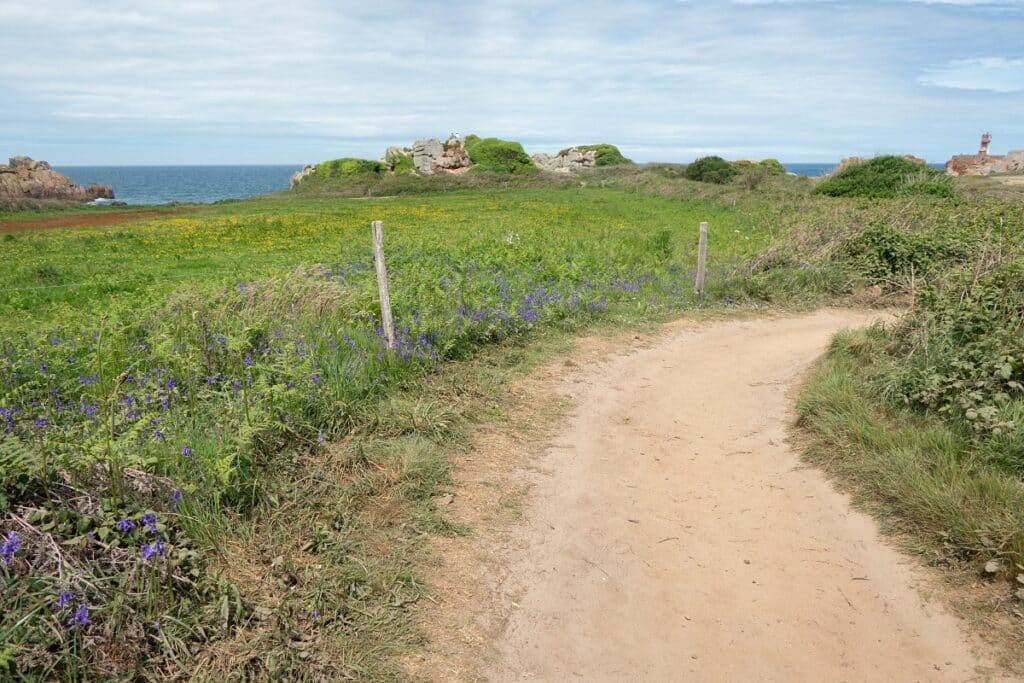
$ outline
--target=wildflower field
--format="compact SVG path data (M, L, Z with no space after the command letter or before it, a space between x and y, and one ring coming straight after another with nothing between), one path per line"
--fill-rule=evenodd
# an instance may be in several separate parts
M699 221L711 222L708 301L741 302L758 297L746 271L751 257L769 245L775 228L726 203L688 202L602 188L473 192L370 200L282 199L231 203L119 227L9 233L0 238L5 265L0 274L0 506L3 615L0 619L0 669L30 678L172 676L194 667L210 643L259 626L269 618L224 568L226 539L245 539L281 502L278 490L293 462L367 430L380 432L382 406L395 397L410 397L414 441L384 441L385 457L401 459L404 472L364 493L352 482L344 515L319 522L312 538L297 539L307 559L335 544L346 558L354 552L361 495L375 496L404 482L429 516L431 487L445 478L442 458L409 456L451 437L444 406L416 399L412 386L448 362L469 358L485 344L517 345L542 330L573 330L597 320L635 321L664 318L694 306L693 275ZM404 590L413 577L349 570L346 576L310 572L316 584L274 629L311 631L328 624L354 634L373 633L377 618L358 617L358 610ZM384 220L387 257L399 340L388 350L380 332L368 223ZM297 571L284 555L257 559L255 571ZM280 663L261 661L249 673L273 675ZM347 470L373 470L373 458L363 454ZM372 652L358 652L341 670L356 670ZM426 523L444 531L440 518Z
M419 637L409 608L426 593L417 571L424 537L465 532L439 512L432 498L446 488L450 452L471 443L476 423L493 418L507 377L525 369L531 347L599 325L633 326L679 317L696 308L780 307L840 302L872 285L891 301L938 301L952 276L997 244L1005 264L1023 226L1019 201L968 195L865 200L814 196L805 181L782 177L760 185L711 186L681 178L675 168L597 171L582 182L528 177L526 187L470 187L482 180L381 180L399 195L373 199L362 184L203 207L108 228L7 232L0 240L0 679L164 680L402 679L397 655L416 647ZM369 224L382 219L398 341L388 349L380 329ZM703 302L692 293L699 222L710 223L708 285ZM1019 399L1019 360L999 356L1000 392ZM976 519L1016 519L1024 510L1020 508L976 511ZM1018 429L997 413L1000 445ZM966 457L981 448L964 427ZM888 391L896 415L905 399ZM1015 463L998 476L1019 480ZM891 367L911 367L894 354Z

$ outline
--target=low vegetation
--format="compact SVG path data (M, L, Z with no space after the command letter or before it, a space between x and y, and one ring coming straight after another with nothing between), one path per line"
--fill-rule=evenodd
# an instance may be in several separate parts
M355 158L342 158L318 163L315 174L325 178L344 178L369 174L380 175L388 169L382 162Z
M685 177L691 180L708 183L725 184L729 182L741 172L734 165L718 156L708 156L696 160L686 167Z
M834 197L845 196L875 198L889 198L901 195L930 195L942 197L952 197L954 189L952 179L942 172L911 160L896 156L879 156L864 162L850 165L817 185L814 192Z

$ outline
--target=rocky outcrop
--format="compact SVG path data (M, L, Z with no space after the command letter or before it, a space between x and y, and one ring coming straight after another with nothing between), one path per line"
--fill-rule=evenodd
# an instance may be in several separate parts
M26 156L10 157L8 165L0 165L0 197L15 198L50 199L85 202L97 199L113 199L114 193L111 186L95 183L90 184L87 188L77 184L62 174L53 170L47 162L34 160Z
M574 147L564 149L554 155L539 153L532 156L534 162L540 169L554 172L567 173L596 166L597 160L597 153L592 150L584 150Z
M294 188L307 177L315 173L317 168L317 164L306 164L303 168L292 175L290 179L290 187Z
M467 171L472 165L469 155L465 148L465 142L460 138L453 136L443 143L436 138L428 138L417 140L410 151L415 171L424 175L431 175L441 173L461 173ZM388 148L390 152L397 148Z
M1024 150L1011 150L1005 155L992 155L987 152L992 138L990 134L986 133L981 137L981 143L978 153L955 155L946 163L946 172L952 175L961 176L983 176L995 174L1014 173L1024 173Z
M946 173L958 176L983 176L995 174L1024 173L1024 150L1012 150L1005 155L983 155L979 154L967 155L956 155L946 162Z

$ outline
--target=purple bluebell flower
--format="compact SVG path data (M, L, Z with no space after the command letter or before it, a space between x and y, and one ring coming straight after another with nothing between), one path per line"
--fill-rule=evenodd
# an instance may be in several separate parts
M161 441L165 440L165 435L163 431L159 429L153 429L153 436L156 440Z
M245 354L243 361L244 367L248 368L255 364L250 354Z
M155 555L162 557L165 555L166 549L163 543L159 539L149 544L143 544L140 548L140 555L143 560L149 560Z
M99 378L97 374L89 376L80 376L78 381L82 384L87 385L91 385L97 382Z
M84 403L81 406L81 411L84 415L89 417L93 416L97 413L99 405Z
M35 426L40 427L45 427L49 425L48 419L41 417L37 417L34 421Z
M68 626L85 626L92 623L89 618L89 611L87 606L83 603L79 603L74 614L67 621Z
M122 519L115 523L115 528L123 533L127 533L132 531L136 526L136 525L132 520L128 519Z
M20 537L16 532L11 531L6 534L3 541L0 545L0 563L7 565L19 548L20 544Z
M182 498L182 492L178 489L174 489L170 496L170 500L172 507L172 509L176 511L180 502Z
M66 591L62 591L59 595L56 601L55 605L57 609L62 609L72 602L74 601L74 595L71 593Z
M321 616L321 613L319 609L314 608L311 613L311 615L314 620L318 620Z
M152 534L157 534L157 513L146 513L142 515L141 520L142 524L146 526L147 530Z
M311 376L311 381L314 385L318 385L322 380L322 376L318 373L313 373Z
M181 451L181 457L191 457L194 452L192 448L188 446L184 446Z

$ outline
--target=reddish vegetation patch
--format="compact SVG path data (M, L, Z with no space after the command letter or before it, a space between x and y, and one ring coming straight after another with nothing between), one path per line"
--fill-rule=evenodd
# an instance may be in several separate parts
M185 211L147 210L132 211L85 213L76 213L28 218L0 219L0 233L4 233L20 231L83 227L103 227L150 218L162 215L177 214Z

